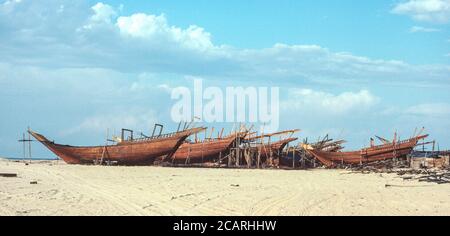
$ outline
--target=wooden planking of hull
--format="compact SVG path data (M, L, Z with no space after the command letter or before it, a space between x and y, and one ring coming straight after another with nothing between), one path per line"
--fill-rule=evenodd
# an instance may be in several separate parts
M120 142L114 145L98 146L75 146L63 145L50 141L42 135L30 130L28 132L35 138L55 154L69 164L92 164L100 160L113 161L120 165L148 165L152 164L156 158L165 155L172 155L190 134L198 133L206 128L199 128L194 128L179 132L154 138L141 139L137 140Z
M189 164L210 162L215 158L220 156L220 154L224 155L229 149L234 142L241 138L245 137L246 132L242 132L233 134L223 138L194 143L186 142L181 145L172 157L172 162L178 164Z
M390 143L361 149L360 151L340 152L330 152L311 149L306 148L306 151L312 155L323 164L327 167L334 167L340 164L361 164L384 160L404 157L410 153L417 144L419 140L426 138L429 135L423 135L419 136L398 142Z

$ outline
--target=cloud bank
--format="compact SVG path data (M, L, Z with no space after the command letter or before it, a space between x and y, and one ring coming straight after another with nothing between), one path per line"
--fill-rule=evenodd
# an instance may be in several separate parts
M226 45L215 45L211 34L201 27L194 25L183 28L172 25L164 14L156 15L140 13L121 15L120 7L114 7L100 2L90 7L83 2L59 0L35 1L5 1L0 7L0 25L3 29L0 33L5 40L0 43L3 55L0 61L17 65L29 65L47 67L93 67L108 68L124 72L137 72L172 73L217 78L259 79L264 78L277 79L281 82L319 82L334 83L340 80L367 83L417 80L421 81L441 83L447 80L450 73L450 65L413 65L403 61L374 59L345 52L336 52L317 45L289 45L278 43L272 47L260 49L241 49ZM411 30L415 32L431 31L429 29L416 27Z
M450 0L407 0L409 1L399 3L393 8L392 12L396 14L407 15L418 21L430 22L435 23L450 23Z

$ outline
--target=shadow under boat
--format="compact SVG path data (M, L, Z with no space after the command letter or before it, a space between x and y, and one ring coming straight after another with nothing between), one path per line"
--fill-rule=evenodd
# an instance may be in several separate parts
M91 164L107 162L113 162L119 165L149 165L153 164L156 158L163 156L172 156L188 136L205 130L205 127L197 127L171 133L154 136L128 140L124 140L122 135L122 139L114 145L92 146L72 146L59 144L49 140L44 136L31 130L27 130L34 138L40 142L56 155L69 164Z

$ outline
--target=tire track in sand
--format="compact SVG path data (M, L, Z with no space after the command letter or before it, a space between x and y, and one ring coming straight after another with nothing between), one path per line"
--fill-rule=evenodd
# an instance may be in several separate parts
M148 215L148 211L144 210L143 207L133 203L125 198L119 196L120 192L119 193L106 190L104 186L92 183L94 181L89 181L84 178L69 172L65 172L64 175L65 180L70 182L72 184L78 187L73 189L85 189L88 191L82 191L90 194L88 195L93 198L97 201L102 201L102 211L109 215L118 215L116 209L123 213L119 215ZM108 205L109 207L105 209ZM80 201L77 202L80 203Z
M280 211L275 211L275 209L283 208L284 207L295 198L297 198L299 194L295 193L290 193L292 194L285 195L279 194L281 195L272 196L266 199L260 201L256 203L256 206L251 213L252 216L260 216L273 215L274 212L278 212Z

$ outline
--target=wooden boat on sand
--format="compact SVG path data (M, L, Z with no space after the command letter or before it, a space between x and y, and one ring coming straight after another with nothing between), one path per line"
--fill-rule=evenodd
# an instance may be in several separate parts
M122 138L116 145L92 146L73 146L58 144L53 141L49 141L46 137L30 130L27 131L36 139L44 145L55 154L69 164L92 164L105 161L115 162L119 165L148 165L153 164L154 160L158 157L166 155L170 156L173 155L178 148L188 136L206 129L202 127L199 127L168 134L161 134L156 136L137 139L123 140L123 130L122 133Z
M259 144L251 148L257 149L261 156L261 160L265 160L270 157L273 156L273 157L277 157L281 155L282 151L287 145L287 144L295 141L299 138L287 138L275 142L269 143L265 143Z
M192 164L210 162L217 158L223 157L234 143L238 141L246 136L247 132L236 132L225 137L211 138L201 141L188 142L184 142L178 149L172 157L171 162L177 164Z
M406 157L406 155L410 154L413 149L418 143L419 140L425 139L429 135L420 135L401 141L395 141L376 146L374 145L370 147L364 148L358 151L340 152L335 152L325 151L314 149L309 145L305 145L304 148L308 153L312 155L323 164L327 167L334 167L340 164L361 164L391 159L398 158Z
M250 149L259 156L258 158L260 163L266 163L270 165L279 165L279 160L278 159L282 156L283 150L288 144L292 142L297 140L298 138L291 136L301 130L296 129L294 130L287 130L274 133L265 134L257 136L250 136L246 138L246 141L250 143ZM279 137L279 141L273 141L274 137ZM287 138L282 136L287 135Z

